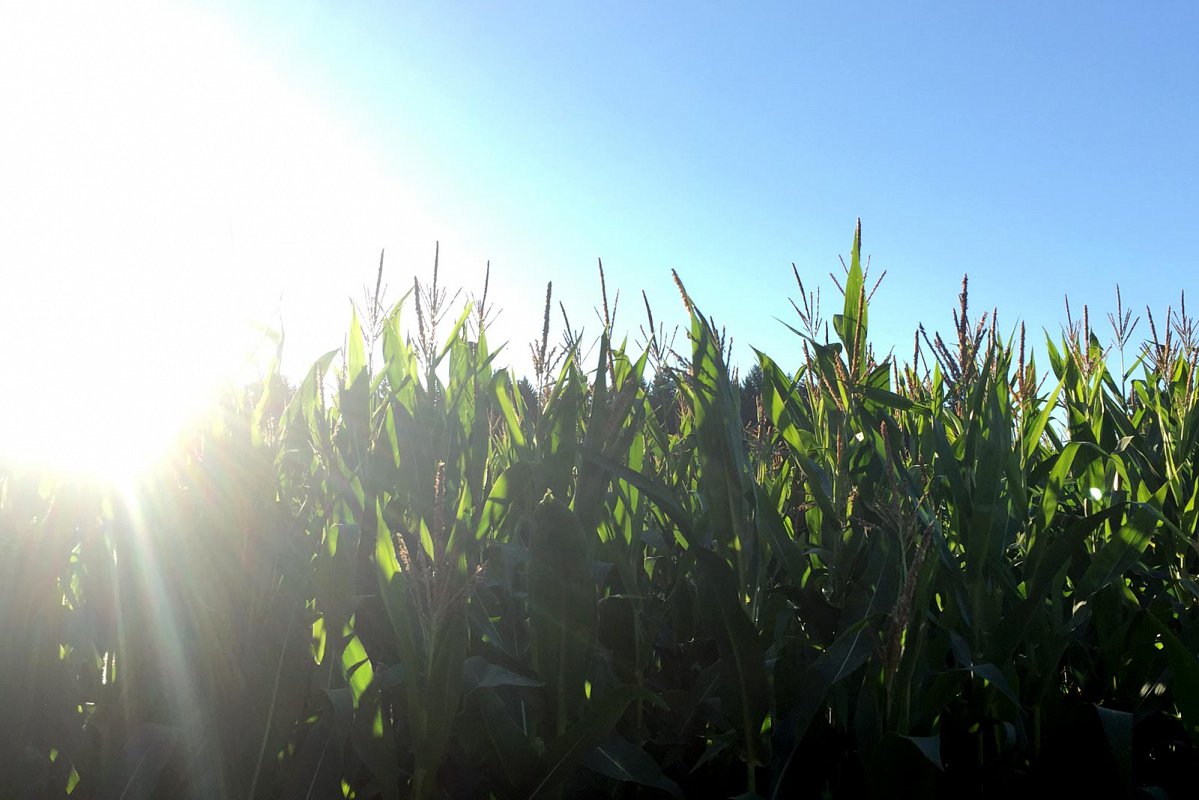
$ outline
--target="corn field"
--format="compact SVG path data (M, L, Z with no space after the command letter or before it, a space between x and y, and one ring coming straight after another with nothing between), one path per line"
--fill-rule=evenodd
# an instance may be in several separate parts
M845 301L826 327L815 297L802 289L793 332L803 340L803 363L783 366L761 352L750 382L732 376L723 332L683 293L687 322L679 357L650 320L640 347L613 342L610 317L590 350L577 335L553 349L543 333L527 383L500 367L487 339L485 306L468 306L435 338L444 296L417 289L387 312L354 314L344 347L321 357L295 387L275 367L258 386L230 394L134 495L0 464L0 798L470 798L839 797L1192 796L1199 765L1198 343L1185 311L1143 326L1143 346L1122 307L1113 316L1115 343L1104 343L1086 315L1040 346L1049 369L1034 364L1021 332L1008 341L991 316L970 320L965 287L950 336L918 334L911 363L877 358L869 343L869 281L863 272L859 229L840 287Z

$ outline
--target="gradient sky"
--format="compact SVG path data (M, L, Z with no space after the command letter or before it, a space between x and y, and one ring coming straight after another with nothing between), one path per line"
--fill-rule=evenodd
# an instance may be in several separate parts
M917 322L946 327L962 273L970 273L978 310L998 305L1002 320L1057 328L1065 293L1106 312L1118 282L1133 308L1176 301L1196 262L1199 117L1199 8L1192 3L747 3L753 10L730 13L726 4L524 2L457 4L283 4L228 16L250 43L315 100L351 127L442 223L470 234L462 249L490 254L500 282L518 281L529 294L551 277L581 316L596 301L594 259L603 256L610 282L631 295L645 287L656 305L673 306L668 268L678 268L700 305L727 323L739 342L785 351L790 337L772 318L789 315L792 261L818 286L848 248L855 217L863 218L865 249L889 275L875 305L881 343L906 340ZM459 244L451 234L414 232L417 239L441 239L452 264Z
M744 365L753 345L793 363L796 340L775 318L792 319L793 261L808 285L823 287L827 313L838 303L828 275L848 250L858 216L875 274L888 273L870 314L877 345L907 353L916 323L946 331L962 274L969 273L976 312L997 305L1005 330L1020 320L1057 332L1065 293L1102 319L1121 284L1127 306L1160 312L1191 284L1199 245L1196 193L1199 185L1199 7L1191 2L1063 2L1046 2L709 4L705 3L440 2L6 3L0 34L0 94L7 124L0 126L0 256L7 290L0 294L0 356L22 360L36 390L16 392L46 420L70 414L81 386L113 398L136 384L146 404L111 401L132 419L144 418L158 393L197 397L282 318L291 372L342 342L350 303L372 278L382 247L393 300L431 265L434 242L441 241L443 282L475 289L490 258L493 300L503 309L494 337L511 341L509 362L523 368L549 279L576 323L596 333L597 257L603 258L611 291L622 290L622 325L637 328L642 288L663 320L684 319L669 274L676 268L701 308L729 327Z

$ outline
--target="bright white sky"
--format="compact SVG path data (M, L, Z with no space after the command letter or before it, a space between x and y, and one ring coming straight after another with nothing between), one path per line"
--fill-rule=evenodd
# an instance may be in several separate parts
M434 239L445 234L347 131L266 65L220 20L185 7L166 4L18 3L5 6L0 34L0 96L6 122L0 128L0 350L6 373L0 396L0 451L93 471L123 470L163 444L182 416L207 400L213 389L270 348L262 333L286 317L287 351L306 359L340 344L350 316L349 298L371 279L383 243L411 244L412 253L393 250L389 257L431 263Z
M527 342L538 334L546 280L579 324L595 332L596 256L603 256L611 288L623 290L623 325L636 330L644 288L661 319L681 321L669 269L677 267L700 306L729 327L744 365L754 345L790 364L799 348L775 317L791 319L792 261L809 285L824 287L826 317L837 296L826 277L849 247L855 217L863 217L865 250L889 276L870 311L872 339L906 356L916 323L945 330L963 272L970 272L974 312L997 306L1008 331L1020 320L1057 332L1064 293L1101 321L1120 282L1127 307L1161 314L1194 279L1199 122L1194 103L1199 12L1191 0L1145 4L1026 0L995 4L761 2L730 10L726 3L539 0L512 3L297 0L46 2L0 0L0 358L0 452L108 473L126 471L161 446L184 415L264 347L260 327L284 325L289 373L343 342L351 297L360 297L385 247L391 299L429 271L435 241L442 242L443 283L476 289L491 258L493 298L504 313L491 341L511 341L507 362L522 368Z

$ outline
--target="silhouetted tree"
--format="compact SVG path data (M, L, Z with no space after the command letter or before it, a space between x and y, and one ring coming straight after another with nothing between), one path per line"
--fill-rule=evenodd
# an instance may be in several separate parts
M649 402L660 424L667 433L677 433L679 428L680 413L676 383L668 368L662 368L655 373L652 381L649 386Z
M537 393L528 378L522 376L517 383L517 390L520 394L524 402L525 406L530 412L535 413L539 410L540 406Z
M740 414L743 427L758 424L758 410L760 403L764 376L760 365L754 364L740 385Z

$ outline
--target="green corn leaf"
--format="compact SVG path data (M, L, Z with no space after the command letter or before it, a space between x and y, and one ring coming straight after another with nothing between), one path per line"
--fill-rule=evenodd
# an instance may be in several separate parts
M834 327L845 348L848 363L853 374L857 374L862 349L866 340L867 324L867 306L863 272L861 264L861 224L860 220L856 224L850 267L845 279L844 309L842 315L834 315Z
M640 491L662 510L679 529L688 542L693 542L693 522L691 516L679 503L668 488L650 477L638 472L599 452L591 450L584 450L581 455L585 460L594 461Z
M527 794L528 800L548 797L562 784L589 753L605 741L623 716L629 704L636 701L644 701L663 708L666 704L656 695L640 687L623 685L609 688L600 696L592 700L585 715L549 744L543 762L543 769L536 783Z
M533 514L529 536L528 603L532 660L535 671L545 683L556 731L561 735L582 707L587 669L592 653L596 618L596 597L587 540L577 518L569 508L553 497L546 497Z
M527 446L525 435L516 408L514 397L514 391L509 373L505 372L499 372L492 385L496 400L506 425L507 432L518 452L523 452Z
M346 385L353 385L367 368L367 358L363 334L356 309L352 313L351 324L347 340L346 359Z
M467 695L465 714L460 721L457 737L458 744L468 751L472 761L482 761L488 765L488 775L497 776L498 787L508 790L499 795L513 798L525 796L521 792L541 775L541 762L527 732L522 726L522 717L507 706L495 690L482 688Z
M1121 516L1124 510L1122 506L1115 506L1074 521L1064 530L1058 530L1052 538L1038 537L1026 558L1026 595L1019 608L1007 614L991 638L996 644L996 659L1006 662L1053 587L1055 576L1059 580L1070 561L1084 549L1086 540L1098 529Z
M338 354L339 350L333 350L326 353L314 362L283 414L285 430L291 432L309 424L314 418L322 384L330 366Z
M735 554L738 580L750 590L756 582L752 572L752 563L756 544L748 528L749 506L747 499L752 492L752 481L743 443L739 407L717 335L711 323L696 310L691 311L691 323L693 350L691 375L686 387L695 426L695 438L700 457L699 488L709 505L707 524L700 532L706 544L710 538L721 548Z
M1064 379L1059 381L1042 408L1031 424L1026 427L1023 433L1023 458L1026 463L1030 460L1040 442L1041 437L1057 405L1057 399L1064 384Z
M941 736L938 734L930 736L903 736L902 738L914 745L919 752L931 763L940 770L944 770L944 766L941 755Z
M411 579L399 562L389 529L383 518L382 503L380 498L375 552L376 574L385 609L395 635L405 678L408 724L412 730L415 765L412 796L420 800L435 796L438 791L436 774L444 757L459 708L467 639L466 611L458 604L464 601L465 591L445 590L446 605L433 609L432 618L422 627L409 583ZM461 576L451 573L440 576L443 581L462 581Z
M518 674L496 664L490 663L478 656L471 656L463 662L463 689L468 692L479 689L494 688L502 686L523 687L539 687L544 686L544 682Z
M610 735L608 739L587 754L582 761L582 765L598 773L622 782L633 783L659 789L679 798L683 796L680 787L665 775L657 763L641 748L618 735Z
M797 703L776 725L776 736L786 749L781 752L776 752L771 786L767 796L772 800L780 798L784 780L792 764L800 754L801 744L809 726L825 702L828 694L838 682L852 674L866 662L874 652L876 641L870 618L864 618L842 631L835 641L820 655L806 673Z
M356 707L373 679L373 668L365 650L359 638L355 634L347 640L342 651L341 665L346 682L352 692L353 705Z
M380 795L386 800L398 800L400 796L401 770L396 757L397 742L389 716L385 712L381 690L391 677L381 680L377 675L371 686L361 698L352 723L351 742L354 752L370 772L377 783Z
M416 400L420 383L420 373L417 355L404 337L400 317L400 307L398 303L383 330L383 346L384 368L392 395L399 404L411 414L416 411Z
M708 550L696 549L697 587L700 613L712 630L721 660L723 679L721 693L722 706L741 737L747 762L756 766L767 762L760 738L762 723L769 710L769 694L764 647L752 622L746 614L734 574L724 559Z
M1194 745L1199 746L1199 658L1194 651L1180 640L1177 635L1151 612L1147 612L1147 621L1160 637L1171 672L1170 689L1181 716L1183 726Z
M413 795L416 799L438 797L437 775L451 741L452 731L460 709L463 672L468 633L465 615L460 608L452 607L437 609L432 625L424 684L417 708L409 708L409 718L418 724L413 725L415 766Z
M755 485L755 514L758 530L765 533L771 548L784 566L786 573L797 586L808 567L804 549L788 534L781 516L776 505L772 503L765 489Z
M609 427L609 394L607 382L609 345L607 333L600 336L598 363L592 385L591 409L581 450L586 451L595 451L603 448ZM603 494L609 479L607 473L595 461L583 458L580 462L575 492L571 506L579 521L589 530L595 527L603 498Z
M284 782L282 796L286 800L313 800L333 796L332 792L339 791L345 755L343 744L351 717L349 692L345 689L333 691L324 690L320 692L321 704L316 721L307 727L301 743L288 763L289 771Z
M1120 578L1143 554L1158 526L1157 515L1146 507L1137 507L1123 526L1117 530L1099 551L1079 581L1078 593L1081 598L1088 598L1111 582Z
M1133 763L1133 737L1134 717L1132 713L1095 705L1098 716L1121 780L1121 789L1124 796L1131 795Z
M1080 465L1085 466L1104 453L1094 444L1087 442L1071 442L1062 449L1044 487L1041 509L1041 528L1048 530L1056 512L1067 481L1072 473L1075 460L1081 455Z
M472 303L467 303L453 326L445 337L443 346L437 353L431 368L438 366L459 340L463 332L464 327L472 311Z
M861 387L861 391L866 398L888 409L896 411L904 411L919 410L928 414L928 409L915 403L911 399L882 388L866 385Z
M516 462L503 471L495 481L483 507L475 532L476 539L493 538L500 538L505 531L514 509L524 504L529 508L537 500L532 495L536 483L533 465L523 462Z

